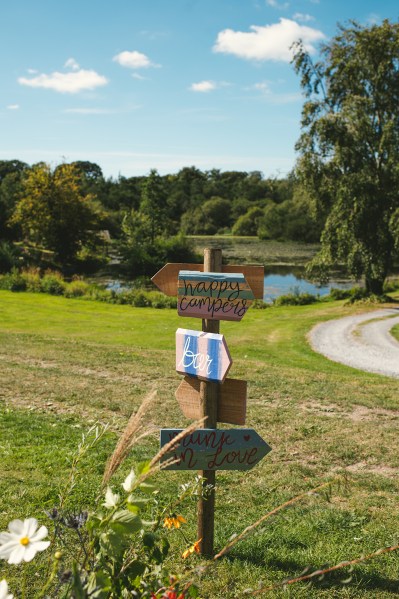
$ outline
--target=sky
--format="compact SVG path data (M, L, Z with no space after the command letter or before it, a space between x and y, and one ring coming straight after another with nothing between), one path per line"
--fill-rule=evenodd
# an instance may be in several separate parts
M0 67L0 160L16 159L32 164L42 160L54 166L62 162L85 160L98 163L106 177L146 175L153 168L161 174L176 173L183 167L194 166L202 170L261 171L265 177L285 177L295 165L295 145L300 133L300 118L303 101L298 77L290 63L292 43L300 38L316 60L321 46L337 33L337 23L346 24L353 18L363 25L379 24L383 19L399 20L398 0L50 0L1 0Z

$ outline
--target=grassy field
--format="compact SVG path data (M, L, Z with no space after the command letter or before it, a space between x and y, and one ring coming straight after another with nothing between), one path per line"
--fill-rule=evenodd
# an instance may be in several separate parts
M293 497L345 472L347 485L333 485L331 493L311 495L268 521L256 534L238 545L205 575L200 584L202 599L238 599L246 589L270 584L301 573L306 566L314 569L364 555L398 541L399 454L396 447L399 416L399 381L358 371L329 361L311 351L305 336L315 323L372 307L346 307L340 302L299 307L286 307L251 310L240 323L222 323L221 328L234 361L229 375L249 382L247 426L254 428L274 449L259 465L246 473L220 471L217 475L216 548L221 549L233 533L238 533L265 513ZM174 395L181 378L175 372L174 334L178 327L199 329L199 320L179 318L173 310L142 309L34 294L0 291L0 433L1 459L0 530L14 517L35 516L51 529L51 523L44 512L57 504L59 490L65 482L70 462L81 435L94 421L110 423L110 430L99 450L82 465L82 476L71 497L71 509L93 505L107 457L112 450L116 437L148 391L155 386L159 392L150 419L158 427L182 427L189 423L181 414ZM310 584L302 583L260 595L265 597L332 598L387 598L399 593L399 551L359 564L350 575L344 569ZM178 485L194 475L189 473L162 472L156 480L165 495L173 497ZM159 442L154 436L132 451L132 460L153 456ZM184 544L177 533L173 536L176 572L188 566L178 558ZM196 536L195 505L189 505L186 513L189 538ZM18 571L1 563L0 578L17 579ZM29 574L34 581L41 560L28 565ZM116 477L116 485L129 471L129 460ZM194 557L191 564L202 561Z

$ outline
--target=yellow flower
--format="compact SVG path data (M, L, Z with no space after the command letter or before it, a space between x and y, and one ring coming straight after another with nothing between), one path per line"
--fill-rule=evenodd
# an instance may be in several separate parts
M185 551L183 552L182 557L184 559L188 557L190 555L195 552L198 553L200 553L200 544L202 540L202 538L197 541L190 547Z
M165 518L163 526L168 528L169 529L173 527L178 528L180 528L181 524L182 523L186 523L186 519L183 516L179 515L173 515L173 516Z

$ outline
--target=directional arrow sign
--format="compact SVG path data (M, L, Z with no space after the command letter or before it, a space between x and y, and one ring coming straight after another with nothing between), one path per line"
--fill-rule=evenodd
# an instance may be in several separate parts
M176 369L178 373L191 375L201 380L216 382L222 382L226 376L229 369L232 363L231 357L223 335L179 328L176 332Z
M217 421L222 422L239 425L245 425L246 415L247 381L227 378L219 388L219 393L217 411ZM198 421L202 415L200 407L200 381L196 378L186 376L179 386L175 393L176 398L183 413L187 418L191 418Z
M181 270L178 276L178 312L180 316L195 317L206 319L238 321L242 319L253 300L254 296L243 274L239 273L235 274Z
M152 282L165 294L171 296L177 296L178 288L178 275L180 270L193 270L203 272L205 267L201 264L185 263L168 263L151 278ZM264 267L252 265L222 265L222 273L240 273L244 274L245 278L251 289L256 299L263 299L264 295Z
M200 429L192 432L182 439L177 446L165 454L163 462L170 459L177 461L166 468L172 470L248 470L255 466L265 455L271 451L271 447L252 429ZM183 429L160 429L160 442L161 448L172 441Z

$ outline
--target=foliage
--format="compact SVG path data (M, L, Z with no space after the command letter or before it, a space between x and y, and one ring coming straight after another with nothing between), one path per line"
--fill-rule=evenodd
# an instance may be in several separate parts
M274 305L279 306L285 306L290 305L295 306L312 304L319 301L318 297L308 293L291 293L293 294L288 294L280 296L274 300Z
M9 272L13 267L15 268L20 265L23 258L22 257L20 249L11 242L3 240L4 241L0 241L0 273Z
M301 42L295 45L294 69L301 75L301 85L307 97L302 114L302 134L297 144L301 156L297 165L297 173L316 201L319 217L326 220L321 240L322 248L321 253L311 266L311 271L317 276L324 275L336 261L345 264L348 273L358 279L364 274L367 292L380 294L386 277L391 268L397 245L396 213L399 207L399 137L398 133L399 111L399 25L385 20L382 24L363 27L353 21L346 27L340 26L338 34L322 48L322 59L314 64Z
M25 239L30 241L54 252L61 265L66 265L75 259L82 246L96 239L96 230L99 226L99 215L94 206L93 197L81 194L79 178L73 165L61 164L53 170L47 164L40 164L28 171L23 183L21 197L16 205L11 222L20 226Z
M259 222L264 215L264 211L258 207L251 207L246 213L240 216L232 228L232 235L253 236L257 236L259 227Z

